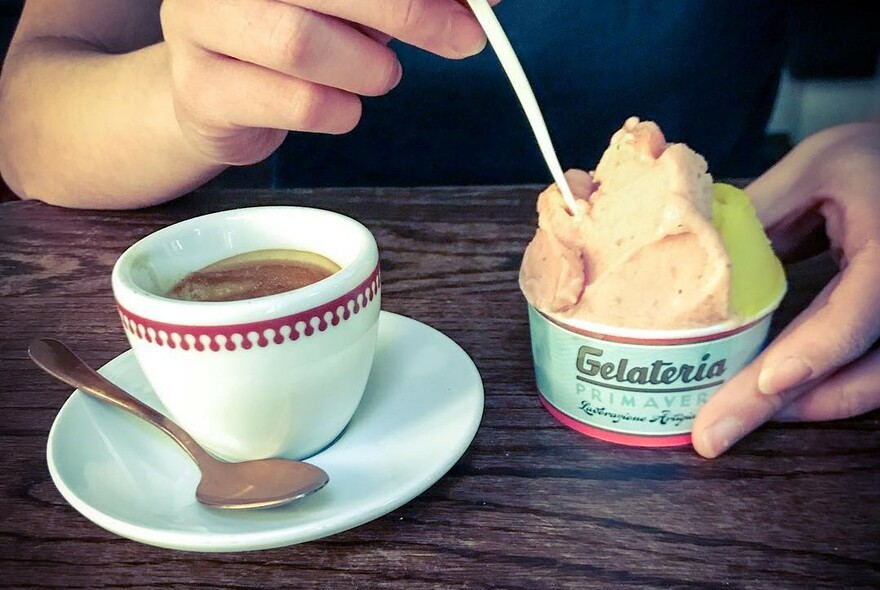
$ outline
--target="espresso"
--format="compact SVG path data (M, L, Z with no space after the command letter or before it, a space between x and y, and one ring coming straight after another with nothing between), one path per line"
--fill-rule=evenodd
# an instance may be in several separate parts
M301 288L326 278L340 270L340 266L327 258L314 252L286 249L272 249L249 252L224 259L189 274L177 283L166 293L167 297L182 300L208 302L234 301L272 295Z

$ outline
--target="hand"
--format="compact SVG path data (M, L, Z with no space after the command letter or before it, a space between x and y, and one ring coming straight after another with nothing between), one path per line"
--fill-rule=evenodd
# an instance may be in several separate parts
M362 114L359 96L379 96L393 89L402 77L401 65L387 43L393 37L447 58L462 58L479 52L486 44L484 33L470 11L454 0L164 0L161 9L162 29L171 59L172 91L178 122L188 140L214 163L247 164L262 160L275 150L290 130L340 134L353 129Z
M816 421L840 419L858 415L880 407L880 351L870 349L880 336L880 123L862 123L835 127L810 137L747 188L777 252L784 258L798 249L823 224L839 267L839 272L808 307L754 361L716 393L699 412L693 428L694 447L703 457L716 457L749 432L771 419L790 421Z

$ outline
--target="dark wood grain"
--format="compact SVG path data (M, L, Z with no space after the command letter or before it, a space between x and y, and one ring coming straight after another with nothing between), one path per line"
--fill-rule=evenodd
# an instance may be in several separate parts
M400 190L204 191L155 209L125 212L71 211L32 202L0 203L0 504L0 586L12 588L517 588L701 588L880 587L880 417L877 413L831 424L767 424L720 459L706 462L688 449L648 450L620 447L587 438L556 423L537 401L530 359L525 305L516 283L522 251L533 233L536 187ZM383 308L426 322L455 339L474 359L485 381L486 405L482 424L469 451L445 477L415 500L382 518L327 539L279 549L235 554L198 554L158 549L116 537L89 522L65 503L49 478L45 457L48 430L71 390L47 378L26 359L26 345L34 337L53 335L69 342L97 367L128 348L113 306L108 277L115 258L135 240L170 223L210 211L265 204L299 204L333 209L358 218L374 232L380 245L384 281ZM789 267L792 290L776 318L776 329L788 322L835 271L828 258L818 257Z

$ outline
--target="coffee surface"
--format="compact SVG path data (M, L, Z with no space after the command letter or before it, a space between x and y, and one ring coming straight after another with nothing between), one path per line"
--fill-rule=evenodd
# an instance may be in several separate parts
M173 286L165 295L170 298L189 301L216 302L240 300L272 295L300 288L318 282L340 270L339 265L325 257L316 253L298 250L273 249L249 252L224 259L189 274Z

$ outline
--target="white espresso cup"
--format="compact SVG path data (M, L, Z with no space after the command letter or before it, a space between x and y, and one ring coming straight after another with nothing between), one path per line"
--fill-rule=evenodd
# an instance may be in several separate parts
M374 358L380 306L380 278L377 247L374 237L362 224L343 215L319 209L280 206L237 209L197 217L160 230L138 241L123 253L112 270L112 289L127 337L141 369L170 416L207 449L221 458L238 461L269 457L306 458L330 444L345 428L360 403ZM223 259L263 249L289 249L315 252L335 262L342 268L330 276L305 287L273 295L235 301L197 302L173 299L163 295L187 274Z

